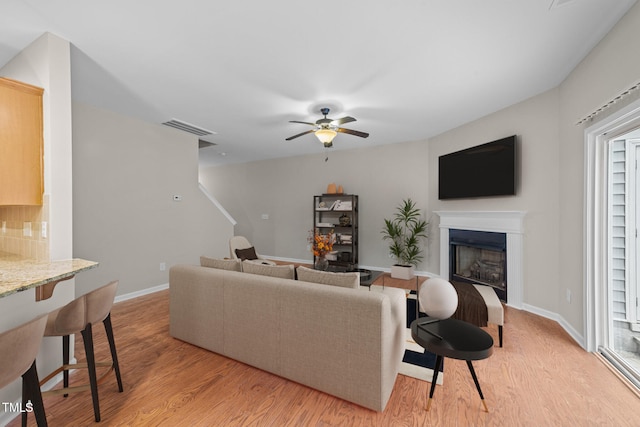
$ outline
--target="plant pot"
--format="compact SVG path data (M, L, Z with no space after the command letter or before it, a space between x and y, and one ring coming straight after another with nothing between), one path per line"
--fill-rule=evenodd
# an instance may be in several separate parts
M396 265L391 266L391 277L399 279L408 280L415 278L415 267L412 265Z

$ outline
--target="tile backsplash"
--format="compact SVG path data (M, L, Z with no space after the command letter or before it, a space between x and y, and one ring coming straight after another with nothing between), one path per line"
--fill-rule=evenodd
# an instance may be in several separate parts
M35 259L41 261L50 261L49 244L48 238L50 233L49 226L49 218L48 195L44 195L42 206L0 206L0 251L20 255L26 258ZM42 231L42 223L47 222L47 237L43 236ZM25 224L30 224L30 236L25 235Z

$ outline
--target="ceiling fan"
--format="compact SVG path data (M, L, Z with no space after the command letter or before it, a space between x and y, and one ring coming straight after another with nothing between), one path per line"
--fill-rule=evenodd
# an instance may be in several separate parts
M290 121L290 123L299 123L313 126L313 129L297 134L285 139L289 141L293 139L313 132L323 144L327 148L333 145L332 141L338 133L344 133L365 138L369 137L368 133L339 127L343 124L356 121L355 118L348 116L338 119L331 119L327 117L330 110L329 108L321 108L321 112L324 116L324 118L317 120L315 123L299 121Z

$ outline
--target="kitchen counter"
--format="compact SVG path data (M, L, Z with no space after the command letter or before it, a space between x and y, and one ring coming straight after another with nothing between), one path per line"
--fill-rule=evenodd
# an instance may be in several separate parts
M39 261L0 251L0 298L32 288L36 288L36 301L47 299L52 295L54 287L58 282L73 278L77 273L98 267L97 262L80 259L75 259L55 261Z

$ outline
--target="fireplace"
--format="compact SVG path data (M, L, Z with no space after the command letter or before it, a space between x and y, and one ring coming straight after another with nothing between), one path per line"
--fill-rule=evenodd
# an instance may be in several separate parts
M463 273L458 276L464 276L467 270L471 270L470 266L465 266L466 260L470 258L479 258L479 263L484 263L486 268L482 270L477 266L473 268L474 273L468 273L489 279L480 280L469 277L469 281L488 284L498 290L500 282L504 281L505 290L503 295L498 294L508 305L519 309L523 307L524 276L523 272L524 264L524 218L526 213L522 211L434 211L440 218L439 230L440 250L440 277L451 280L451 273L457 265L450 259L458 253L458 260L461 264ZM454 236L454 242L459 238L455 235L458 231L467 232L479 232L483 234L469 233L473 241L480 235L485 242L477 247L473 247L474 242L470 245L472 249L463 249L452 251L450 235ZM504 266L501 272L492 267L504 256Z
M451 229L449 231L450 259L449 280L454 281L483 284L493 287L498 297L503 301L507 301L507 258L506 254L507 246L506 233Z

